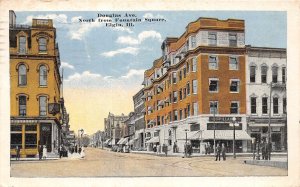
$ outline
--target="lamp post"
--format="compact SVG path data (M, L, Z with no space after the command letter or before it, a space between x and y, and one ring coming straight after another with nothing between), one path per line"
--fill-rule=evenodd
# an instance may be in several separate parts
M235 131L236 121L236 117L234 117L232 118L233 132L233 158L235 159L236 158L235 145Z
M81 146L82 134L83 136L84 130L83 129L79 129L78 131L78 135L79 141L78 140L79 148ZM80 136L79 137L79 135L80 135Z
M269 109L269 113L268 128L268 142L266 146L268 147L268 154L267 152L268 156L268 160L272 159L270 158L271 156L271 149L272 149L270 145L271 135L271 126L270 128L271 120L271 111L272 95L272 82L270 82L270 98Z

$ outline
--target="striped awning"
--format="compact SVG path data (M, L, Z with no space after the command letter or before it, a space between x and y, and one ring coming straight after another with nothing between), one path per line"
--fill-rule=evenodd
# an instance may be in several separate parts
M107 139L104 143L104 144L108 144L111 140L112 139Z
M121 139L118 143L119 145L123 145L127 143L128 141L128 137L126 138L121 138Z
M214 139L214 131L212 130L206 130L204 131L196 131L196 133L190 135L189 138L189 139L194 140L210 140ZM215 139L218 140L233 140L233 131L231 130L216 130L215 133ZM235 133L235 139L238 140L251 140L251 138L247 133L246 131L240 130L236 130Z
M154 137L147 141L146 143L155 143L159 142L159 137L157 136L155 137Z
M117 143L118 145L121 144L122 141L124 141L124 138L121 138Z
M125 144L128 145L133 145L133 144L135 140L136 139L131 139L130 141Z

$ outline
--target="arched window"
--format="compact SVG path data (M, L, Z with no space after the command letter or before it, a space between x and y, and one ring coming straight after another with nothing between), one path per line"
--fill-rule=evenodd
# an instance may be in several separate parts
M46 38L39 38L39 43L38 41L39 45L39 52L46 52L47 50L47 42Z
M27 70L25 65L24 64L20 64L22 65L19 65L18 70L18 75L19 73L18 78L19 76L18 82L19 86L25 86L27 83Z
M46 66L42 65L39 67L39 82L40 86L47 86L47 70Z

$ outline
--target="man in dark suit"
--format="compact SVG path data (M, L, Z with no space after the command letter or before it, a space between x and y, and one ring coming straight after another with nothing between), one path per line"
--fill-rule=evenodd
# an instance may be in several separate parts
M42 159L42 155L43 147L44 146L40 145L38 147L39 160L41 160Z
M215 161L219 160L220 162L221 148L220 146L219 143L217 143L216 150L216 157Z

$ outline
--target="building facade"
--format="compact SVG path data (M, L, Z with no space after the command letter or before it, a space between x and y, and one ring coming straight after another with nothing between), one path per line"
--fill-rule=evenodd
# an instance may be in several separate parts
M60 64L60 59L58 45L56 42L56 30L51 19L32 19L32 26L24 25L19 25L15 23L16 17L14 12L10 10L10 25L9 29L10 45L10 78L11 96L10 100L11 112L11 155L15 155L15 146L21 147L20 153L21 157L34 156L38 153L37 149L38 145L46 145L48 152L52 153L56 153L61 142L62 112L60 102L61 94L60 96L61 79L59 70Z
M134 128L135 133L134 137L135 137L134 147L139 150L143 150L145 147L144 135L145 133L145 114L146 110L145 107L145 103L144 92L142 88L140 91L133 96L134 110L135 115Z
M119 115L115 115L109 112L108 117L106 118L104 118L105 130L105 141L104 143L109 146L117 145L118 141L120 140L122 136L121 133L121 128L124 124L124 121L128 119L128 116L126 116L123 114Z
M270 141L272 144L272 151L283 151L287 150L287 134L286 91L286 79L287 75L286 62L286 49L276 48L255 47L247 46L247 81L247 99L248 131L249 135L259 141L263 139L268 139L270 135Z
M188 24L184 33L178 38L166 38L162 45L162 57L154 61L153 66L144 73L144 93L146 112L145 118L146 126L145 138L149 151L154 144L165 144L169 146L168 150L172 150L175 141L179 152L184 152L184 143L191 142L194 152L204 152L204 143L211 145L216 145L216 143L224 143L228 149L232 151L233 137L233 129L235 129L237 153L247 151L247 144L251 138L247 133L246 108L246 64L245 33L244 20L231 19L225 20L221 20L209 18L200 18L196 21Z

